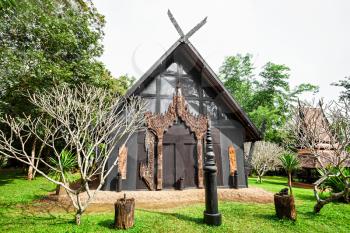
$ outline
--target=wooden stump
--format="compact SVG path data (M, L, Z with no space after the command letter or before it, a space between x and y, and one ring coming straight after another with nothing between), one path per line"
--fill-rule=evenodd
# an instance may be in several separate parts
M134 198L130 198L126 199L126 197L124 194L124 198L118 199L116 203L115 204L115 217L114 226L117 228L122 229L126 229L131 228L134 224L134 218L135 202Z
M274 201L276 213L277 217L281 219L285 217L292 220L296 220L297 215L294 201L294 197L289 195L283 195L275 194L274 197Z

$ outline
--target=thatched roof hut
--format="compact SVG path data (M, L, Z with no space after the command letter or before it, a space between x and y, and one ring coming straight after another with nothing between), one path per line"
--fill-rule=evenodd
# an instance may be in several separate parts
M309 144L313 146L312 148L298 148L298 155L301 162L301 166L304 168L316 168L321 167L321 163L324 166L335 164L340 160L342 156L336 155L336 149L339 145L337 142L336 136L332 134L329 123L322 109L321 108L307 107L302 107L299 113L301 121L303 122L299 122L303 125L300 137L305 137L305 141L309 138L313 142ZM320 159L316 159L317 156Z

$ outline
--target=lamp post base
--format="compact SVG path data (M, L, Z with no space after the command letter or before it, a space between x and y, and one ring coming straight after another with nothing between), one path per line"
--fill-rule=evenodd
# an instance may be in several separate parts
M212 214L211 214L204 212L204 223L208 224L206 225L220 226L222 222L221 215L220 213Z

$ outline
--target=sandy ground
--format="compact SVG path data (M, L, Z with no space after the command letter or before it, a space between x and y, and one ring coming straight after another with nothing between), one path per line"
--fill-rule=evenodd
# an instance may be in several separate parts
M187 189L182 191L171 190L153 191L124 191L119 193L112 191L99 191L92 202L90 209L90 211L101 211L107 209L114 209L114 203L125 194L127 198L134 198L136 203L136 208L151 209L160 209L177 207L195 203L204 203L204 189ZM273 203L273 194L259 188L244 188L242 189L218 189L218 194L219 200L224 201L248 202L253 203ZM59 198L61 203L68 203L69 199L67 196L63 195Z

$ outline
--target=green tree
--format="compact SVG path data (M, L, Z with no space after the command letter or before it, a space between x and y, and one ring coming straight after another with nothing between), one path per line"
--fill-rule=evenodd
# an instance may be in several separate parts
M253 64L251 60L253 55L249 54L243 55L238 54L235 56L231 56L226 58L222 66L221 67L219 72L221 80L223 80L225 86L234 97L236 101L238 101L243 109L250 109L251 99L252 101L253 87L254 81L253 77L253 73L254 69Z
M346 90L342 90L339 97L341 99L348 99L349 101L350 97L350 75L349 77L345 77L344 79L334 83L332 83L333 86L337 86L341 87Z
M310 91L318 91L317 87L311 84L302 84L291 89L289 82L290 74L290 69L286 66L269 62L263 67L261 72L256 77L253 73L254 69L251 55L247 54L243 56L239 54L235 56L227 57L220 69L220 77L223 81L225 86L260 130L263 134L264 140L281 143L288 132L283 131L283 127L291 115L290 109L291 105L295 104L299 95Z
M292 153L286 153L280 157L281 164L285 171L287 172L288 176L288 186L290 190L290 194L292 195L292 172L300 168L300 162L296 154Z
M113 90L119 94L124 95L128 88L134 83L135 79L133 76L129 76L126 74L124 75L122 75L116 79L113 89Z
M104 34L103 29L105 22L104 17L98 13L91 1L79 0L23 0L19 1L9 0L2 0L0 6L0 115L10 115L16 117L20 117L24 115L32 115L35 119L39 114L38 109L28 100L27 96L35 93L39 93L52 87L66 84L73 86L83 83L97 87L101 87L122 95L132 79L123 77L115 80L102 62L98 61L103 52L102 39ZM32 148L27 149L35 152L35 139L33 138ZM28 169L28 177L34 177L29 173L33 169Z
M115 81L101 62L96 59L103 54L103 47L101 43L103 35L104 18L89 1L77 0L68 1L64 0L24 0L20 1L3 1L1 6L0 15L1 20L0 29L0 79L1 103L0 108L3 113L14 115L20 115L24 113L30 113L35 114L35 108L29 102L25 94L39 92L52 86L67 83L74 86L80 83L85 83L109 89L115 86Z

